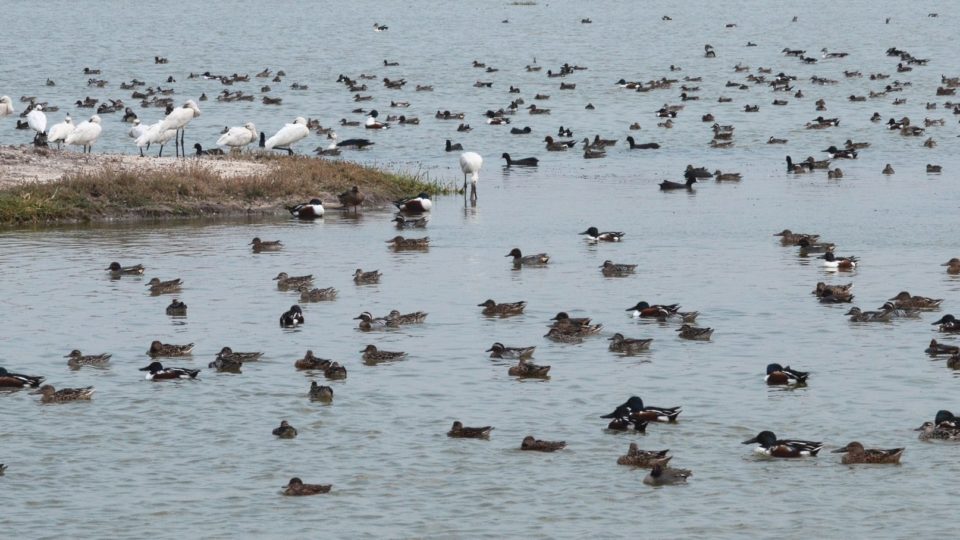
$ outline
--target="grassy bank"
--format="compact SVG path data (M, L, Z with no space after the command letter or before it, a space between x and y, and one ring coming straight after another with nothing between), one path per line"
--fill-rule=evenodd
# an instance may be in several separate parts
M394 199L419 193L443 194L452 192L455 188L432 181L422 176L390 173L348 162L322 160L308 157L286 156L255 156L239 159L252 159L268 165L259 173L226 177L192 159L153 170L138 170L107 164L95 170L68 174L53 182L23 184L0 190L0 226L142 218L223 216L249 214L272 214L285 212L284 207L317 197L334 206L338 205L336 195L356 185L368 196L364 206L384 206Z

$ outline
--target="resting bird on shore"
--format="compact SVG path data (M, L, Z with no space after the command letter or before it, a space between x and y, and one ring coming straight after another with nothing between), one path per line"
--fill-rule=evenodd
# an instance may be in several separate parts
M83 146L84 153L90 153L92 146L99 137L102 131L101 120L98 115L93 115L89 120L76 126L72 133L64 140L65 144L72 145Z
M231 127L228 131L219 137L216 143L217 146L228 146L232 150L239 150L256 140L258 136L255 126L252 122L248 122L241 126Z
M56 142L59 150L61 144L66 138L66 137L72 133L75 127L69 114L65 118L63 122L56 124L50 128L48 135L48 143Z
M185 127L194 118L200 115L200 110L193 100L187 100L184 105L171 111L161 122L159 130L162 134L171 129L175 131L174 138L177 151L177 156L179 156L179 151L183 146L183 142ZM180 139L176 138L176 131L180 131Z
M309 135L310 131L307 127L307 122L305 118L301 117L297 117L293 123L286 124L272 136L264 141L262 145L266 150L278 149L287 151L289 155L293 155L293 151L291 145L305 138Z

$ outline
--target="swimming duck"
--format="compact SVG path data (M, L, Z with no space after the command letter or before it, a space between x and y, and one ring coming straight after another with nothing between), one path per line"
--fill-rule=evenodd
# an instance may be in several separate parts
M92 355L83 355L80 351L75 349L63 358L68 358L68 366L75 369L85 366L103 366L108 363L112 355L107 353Z
M312 381L310 391L309 389L309 394L311 401L332 402L334 394L332 387L320 385L318 385L316 381Z
M512 159L508 153L503 153L501 157L506 161L506 167L519 166L534 167L538 166L539 160L534 157L530 157L519 159ZM527 130L531 129L528 126L526 129Z
M6 368L0 367L0 388L12 388L35 387L39 386L46 378L39 376L32 376L8 372Z
M541 253L533 255L523 256L519 248L514 248L504 257L513 257L513 263L515 267L524 266L538 266L545 265L549 262L550 258L546 253Z
M45 384L32 393L41 395L41 403L60 403L72 401L86 400L90 400L95 390L93 387L76 388L65 388L57 391L53 385Z
M718 181L741 181L741 173L723 173L719 170L714 171L714 178Z
M217 370L218 372L241 373L241 369L243 364L243 360L236 357L218 355L215 359L208 364L208 368Z
M941 266L947 266L947 274L960 274L960 258L952 258L947 262L942 264Z
M303 220L313 220L322 217L324 213L324 208L320 199L315 198L306 203L301 203L291 207L286 207L293 217ZM339 143L339 146L343 146L346 141Z
M395 250L414 249L424 249L429 247L430 237L416 238L405 238L402 236L397 236L385 242L393 245L392 246Z
M657 422L676 422L678 416L682 411L682 407L665 407L645 406L642 399L638 396L631 396L627 401L620 405L611 413L601 416L601 418L615 418L630 417L639 420Z
M934 422L937 426L960 429L960 421L950 410L938 410L935 416Z
M279 321L281 328L294 327L304 324L304 318L301 307L298 305L292 305L290 309L281 315Z
M261 352L235 352L229 347L225 345L217 355L217 358L223 358L231 360L238 360L242 362L246 362L257 361L265 354Z
M835 244L827 242L812 242L807 238L801 238L798 244L800 248L800 256L806 256L815 253L823 253L835 250Z
M853 283L849 283L844 285L828 285L823 282L818 282L815 289L812 293L819 297L831 296L837 298L847 298L852 299L853 297L852 293L850 292L853 286Z
M416 213L429 212L432 207L432 203L428 193L422 192L415 197L412 197L398 200L393 203L401 212Z
M677 330L680 338L690 340L700 340L705 341L710 340L714 330L711 328L705 328L695 327L688 324L684 324Z
M583 342L582 334L574 332L565 331L559 328L551 328L543 337L559 343L578 344Z
M331 301L335 299L338 293L337 289L330 287L321 289L317 288L310 289L308 286L301 286L297 288L300 293L300 303L327 301Z
M522 314L526 305L526 301L497 303L491 299L487 299L484 303L478 304L478 307L484 307L482 314L489 316L494 316L507 317L513 315Z
M787 139L776 138L771 136L768 140L766 144L785 144L789 143Z
M908 291L901 291L899 294L888 300L895 302L896 308L909 308L925 310L937 309L943 300L919 296L912 296Z
M165 344L157 340L153 340L146 354L152 357L173 357L190 355L194 347L194 343L184 344L186 345L170 344Z
M347 371L345 367L338 363L339 362L333 361L324 371L324 375L327 379L336 380L341 380L347 378Z
M428 217L408 218L398 214L391 222L395 222L398 229L413 228L422 228L426 226L428 222Z
M549 378L549 372L552 366L540 366L529 362L523 357L519 357L517 365L511 366L508 370L508 375L523 378Z
M609 351L627 354L634 354L640 351L649 349L653 339L642 339L626 338L620 333L615 333L610 339Z
M548 441L536 439L532 436L526 436L523 440L520 449L526 451L554 452L555 451L560 450L566 447L566 441Z
M626 309L625 311L632 311L632 317L651 318L657 318L661 319L677 314L680 307L680 304L662 305L651 305L645 301L641 301L634 306Z
M154 277L145 285L150 288L151 295L157 295L166 293L179 292L181 289L182 283L179 278L167 281L162 281L158 278Z
M893 318L921 318L921 310L914 308L904 308L898 307L893 302L887 301L878 310L891 313Z
M855 150L850 148L844 149L838 149L836 146L832 145L827 149L823 151L828 153L831 159L856 159L858 154Z
M845 315L850 316L850 322L888 322L893 318L894 314L888 311L863 311L857 307L852 307Z
M490 352L490 358L511 359L527 359L533 356L536 346L524 347L508 347L499 342L495 342L486 352Z
M838 270L850 270L855 269L858 263L858 259L852 256L848 257L838 257L832 252L827 252L819 258L825 259L824 260L823 266L829 269Z
M361 351L363 354L362 359L368 363L375 363L389 361L400 360L407 356L406 352L380 351L374 344L369 344Z
M685 484L688 477L692 476L692 471L685 469L673 468L662 465L658 463L651 468L651 470L643 480L643 484L654 486Z
M960 332L960 322L951 314L946 314L937 321L930 324L935 325L939 325L939 331L943 332L952 333Z
M294 276L290 276L285 272L281 272L272 280L277 281L277 286L279 290L297 289L312 284L313 280L313 275Z
M353 277L353 279L356 284L372 284L379 283L380 277L383 275L377 270L364 272L361 268L357 268Z
M282 487L284 490L283 495L288 496L307 496L328 493L331 489L333 485L309 484L305 484L299 477L294 477L289 481L287 485ZM387 65L385 60L385 65Z
M555 321L550 327L559 330L565 333L574 333L583 335L588 334L594 334L599 332L602 327L602 324L591 325L591 319L587 317L575 318L570 317L568 313L564 312L560 312L549 320Z
M575 145L576 141L571 140L567 141L555 141L551 136L547 136L544 140L546 144L546 151L565 151Z
M358 327L362 330L366 331L373 330L381 330L387 328L388 322L386 318L379 317L375 317L369 312L362 312L359 316L354 318L354 320L360 320Z
M842 459L842 464L899 464L905 448L900 448L884 450L880 449L865 449L861 443L854 441L841 448L832 451L832 453L845 453Z
M882 171L882 174L889 175L891 175L895 173L895 172L891 165L888 162Z
M765 380L766 384L771 386L778 385L788 385L805 386L809 373L792 369L788 366L784 367L776 363L772 363L767 366Z
M428 314L424 312L419 311L405 314L401 314L398 310L392 310L385 318L389 326L396 326L423 323Z
M920 432L918 439L923 441L932 440L960 440L960 428L952 427L947 424L943 425L938 425L933 422L928 421L923 423L920 427L914 430Z
M659 184L660 190L677 190L684 189L692 191L692 185L697 182L697 179L694 177L687 178L685 183L681 183L665 180Z
M166 368L159 362L152 362L151 364L138 370L148 372L145 378L148 380L163 380L186 379L195 379L201 370L188 369L172 367Z
M784 229L782 232L773 234L773 236L780 236L782 245L799 245L800 240L806 239L810 242L815 242L819 239L820 235L816 234L794 233L788 229Z
M492 426L474 427L466 427L459 421L454 421L451 429L447 434L448 437L457 438L489 438L490 432L494 429Z
M171 303L166 308L165 313L169 316L186 316L187 312L187 305L181 301L177 299L173 299Z
M607 259L600 267L602 270L602 274L606 277L623 277L634 273L637 266L636 264L626 264L614 263Z
M960 354L960 347L952 345L939 344L936 339L932 339L928 347L924 352L932 356L936 356L940 354L955 355Z
M294 365L296 370L324 370L332 364L332 360L315 357L312 350L307 350L304 357L295 361Z
M109 266L105 270L109 271L113 277L118 277L124 275L143 275L145 271L145 268L141 263L133 266L123 267L117 262L111 262Z
M635 140L632 136L628 136L626 139L629 149L659 149L660 145L654 142L637 144ZM630 127L633 129L633 126Z
M926 167L926 172L929 173L941 173L942 171L942 166L938 165L927 164Z
M587 240L594 242L620 242L625 234L624 232L611 232L609 231L601 232L595 227L590 227L585 231L578 234L583 235L587 235Z
M617 465L624 465L647 468L650 468L656 465L666 465L672 458L672 456L667 456L669 450L653 451L640 450L637 443L630 443L628 453L619 457L617 461Z
M292 426L285 420L282 420L279 427L273 429L272 434L282 439L291 439L295 438L298 434L297 430Z
M390 127L388 123L383 123L378 121L377 118L379 114L377 110L372 110L368 113L366 121L365 120L364 124L365 129L386 129ZM359 100L355 98L355 101L361 101Z
M265 251L278 251L282 249L282 242L278 240L274 241L262 241L259 237L255 237L249 245L251 245L253 252L258 253Z
M743 442L742 444L759 444L753 451L756 453L768 456L782 458L795 458L816 456L823 446L823 442L816 442L800 440L779 440L773 432L769 431L762 431L756 436Z
M606 429L613 431L628 431L633 427L634 431L641 433L646 433L646 428L649 422L633 416L628 415L614 418L609 422Z

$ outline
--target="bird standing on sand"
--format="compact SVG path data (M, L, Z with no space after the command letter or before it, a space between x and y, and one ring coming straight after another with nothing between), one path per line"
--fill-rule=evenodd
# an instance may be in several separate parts
M258 138L258 133L253 123L248 122L241 126L231 127L228 131L219 137L216 143L217 146L228 146L233 150L239 150L253 142Z
M64 144L72 145L83 146L84 153L90 153L92 146L99 137L102 131L101 120L98 115L93 115L89 120L76 126L71 134L66 137Z
M293 155L291 145L305 138L309 135L310 131L307 127L307 122L305 118L301 117L297 117L293 123L286 124L272 136L264 141L263 146L266 150L278 149L287 151L289 155Z
M184 130L186 126L194 118L200 115L200 110L193 100L187 100L182 107L174 109L160 122L159 133L164 134L168 130L172 129L175 130L174 138L178 158L183 147ZM180 139L176 138L176 131L180 132Z

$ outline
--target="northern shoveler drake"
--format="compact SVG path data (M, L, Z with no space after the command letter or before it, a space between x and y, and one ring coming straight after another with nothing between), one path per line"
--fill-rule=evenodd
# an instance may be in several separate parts
M430 240L429 237L417 238L406 238L402 236L396 236L385 243L392 244L393 248L397 250L410 249L424 249L429 247Z
M960 320L958 320L951 314L946 314L938 320L930 324L939 326L939 331L949 333L953 333L960 332Z
M190 343L182 345L178 344L165 344L158 340L153 340L146 354L152 357L174 357L190 355L194 347L194 343Z
M850 322L888 322L892 319L894 314L890 311L863 311L857 307L852 307L845 315L850 316Z
M960 274L960 258L952 258L944 264L940 265L947 267L947 273L957 275L955 274Z
M295 327L304 324L304 318L302 310L299 305L292 305L290 309L281 315L279 320L281 328Z
M755 443L758 445L754 450L755 453L773 457L784 458L794 458L816 456L823 446L823 442L816 442L800 440L779 440L773 432L769 431L762 431L756 436L743 442L742 444L751 444Z
M551 328L543 337L559 343L578 344L583 342L582 334L574 332L573 333L564 331L559 328Z
M538 266L545 265L549 262L550 258L546 253L541 253L527 256L523 256L519 248L514 248L504 257L512 257L514 266L516 267L525 266Z
M666 465L673 457L667 455L670 449L657 451L648 451L639 449L637 443L630 443L627 454L619 457L617 461L617 465L625 465L637 467L649 468L658 465Z
M499 342L496 342L488 349L484 352L490 352L490 358L511 359L527 359L532 357L536 347L535 346L525 347L508 347Z
M385 318L389 326L398 326L402 325L423 323L428 314L424 312L419 311L405 314L401 314L398 310L392 310Z
M915 430L920 432L918 439L923 441L932 440L960 440L960 428L952 427L948 425L938 425L933 422L928 421L923 423L920 427Z
M611 419L606 429L620 432L627 431L632 427L637 432L646 433L646 428L649 422L634 416L624 416Z
M832 453L845 453L842 459L842 464L899 464L905 448L885 449L865 449L861 443L854 441L849 443L844 447L832 451Z
M245 362L257 361L265 354L261 352L242 352L234 351L229 347L225 345L217 355L218 358L222 358L239 360Z
M938 343L936 339L932 339L929 346L924 352L932 356L936 356L940 354L953 355L960 354L960 347L953 345L947 345Z
M122 267L119 262L111 262L109 266L105 270L110 272L113 277L119 277L123 275L143 275L145 271L145 267L141 264L133 265L135 266Z
M302 287L311 285L313 281L313 275L294 276L290 276L285 272L281 272L272 280L277 281L278 289L283 290L296 289Z
M65 388L57 391L53 385L45 384L32 393L41 395L41 403L59 403L73 401L90 400L95 390L93 387L76 388Z
M242 359L226 356L217 356L214 360L208 363L208 368L213 369L219 372L223 372L240 374L243 363Z
M418 213L429 212L432 207L432 202L429 195L425 192L421 192L419 195L394 201L393 203L400 212L413 213Z
M301 203L291 207L286 207L293 217L303 220L314 220L320 218L324 215L324 208L320 199L315 198L306 203Z
M289 481L287 485L282 487L284 496L306 496L329 493L333 485L309 484L305 484L299 477L294 477Z
M838 257L832 252L828 252L819 258L825 259L824 260L823 266L829 269L840 270L851 270L857 267L858 261L857 257Z
M566 448L566 441L551 441L539 440L532 436L526 436L523 440L520 449L526 451L552 452Z
M522 314L526 305L525 301L498 303L491 299L489 299L477 306L483 308L482 314L489 316L493 316L508 317L508 316Z
M309 396L311 401L332 402L334 394L332 387L320 385L318 385L316 381L312 381L310 390L309 391Z
M148 372L145 378L148 380L164 380L187 379L195 379L201 370L196 370L172 367L166 369L160 362L152 362L151 364L138 370Z
M324 370L332 364L332 360L315 357L312 350L307 350L303 358L296 360L294 365L297 370Z
M790 229L785 229L779 233L776 233L772 236L780 236L782 240L780 240L783 245L799 245L800 239L806 239L810 242L815 242L819 239L820 235L816 234L794 233Z
M695 327L688 324L683 324L680 328L676 330L679 334L679 338L690 340L701 340L706 341L711 339L714 330L711 328L707 328Z
M908 291L903 291L889 300L895 303L896 308L908 309L908 308L925 310L936 309L939 307L943 300L919 296L912 296Z
M364 272L361 268L357 268L353 277L354 282L357 284L374 284L378 283L382 273L377 270Z
M679 484L685 484L688 477L692 476L692 471L685 469L673 468L659 464L655 464L651 470L643 480L644 484L652 486L674 485Z
M369 312L364 312L352 320L359 320L358 327L362 330L368 331L371 330L380 330L388 327L388 322L386 318L380 317L375 317Z
M606 277L624 277L634 273L637 267L637 264L626 264L614 263L607 259L600 267L603 275Z
M187 312L187 305L178 299L173 299L171 303L166 308L165 313L169 316L186 316Z
M369 344L361 351L363 360L368 363L376 363L390 361L400 360L406 357L408 353L396 351L387 351L379 350L374 344Z
M551 366L539 366L528 361L523 357L519 357L517 365L511 366L508 370L508 375L523 378L548 378Z
M409 228L422 228L426 226L429 221L427 217L411 218L406 218L402 215L398 215L391 221L397 223L396 227L400 229Z
M824 152L828 153L831 159L856 159L858 154L855 149L840 149L833 145L828 148Z
M466 427L459 421L454 421L451 430L447 432L447 437L460 438L489 438L490 432L494 429L492 426L474 427Z
M644 350L648 350L653 340L652 338L646 339L625 338L621 333L616 333L610 339L609 351L627 354L634 354Z
M324 370L324 375L327 379L336 380L341 380L347 378L347 369L339 363L335 361Z
M665 407L645 406L642 399L638 396L631 396L627 401L620 405L611 413L601 416L601 418L619 418L628 417L635 418L640 420L658 422L676 422L677 418L682 411L682 407Z
M772 363L767 365L765 380L766 384L771 386L778 385L805 385L810 372L804 372L792 369L788 366L784 367L777 363Z
M345 209L351 206L354 207L355 213L358 211L358 207L361 206L365 199L365 194L359 190L358 186L353 186L351 189L340 194L338 198L341 204Z
M286 420L282 420L278 428L273 429L272 434L277 437L283 439L290 439L295 438L298 434L297 430L292 426Z
M105 353L93 355L83 355L81 351L74 349L69 354L64 356L64 358L68 358L68 366L72 368L79 368L83 366L105 366L109 361L112 355Z
M317 288L310 289L308 286L302 286L297 289L300 291L300 302L303 303L325 301L331 301L335 299L338 293L337 289L330 287L321 289Z
M960 418L957 418L950 410L940 410L936 413L934 422L937 426L960 429Z
M250 244L253 252L258 253L265 251L277 251L281 250L283 246L282 242L278 240L272 241L262 241L259 237L255 237Z
M0 367L0 388L12 388L35 387L39 386L46 378L39 376L31 376L8 372L6 368Z
M679 316L683 317L690 314L679 312L680 304L661 305L657 304L651 305L645 301L639 301L636 305L625 310L632 312L632 316L636 318L655 318L662 320L675 316ZM687 322L692 322L692 318L691 320Z
M157 295L167 293L178 292L181 290L182 282L179 278L162 282L159 278L154 277L145 285L150 288L151 295Z

